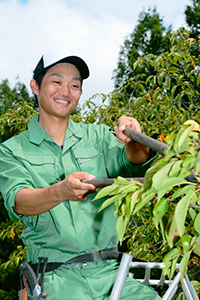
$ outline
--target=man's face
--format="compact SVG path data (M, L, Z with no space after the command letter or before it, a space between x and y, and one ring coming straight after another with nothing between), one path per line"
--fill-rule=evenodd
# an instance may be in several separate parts
M78 70L74 65L67 63L59 63L49 69L46 73L42 80L41 86L37 93L40 113L40 120L43 122L53 116L59 118L69 118L70 115L76 107L78 103L80 97L82 93L80 72Z

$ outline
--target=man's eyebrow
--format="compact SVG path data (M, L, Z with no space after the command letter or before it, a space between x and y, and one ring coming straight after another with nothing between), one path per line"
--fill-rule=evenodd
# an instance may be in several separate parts
M74 77L71 79L76 80L81 82L81 79L78 77Z
M64 78L66 76L61 75L63 74L58 73L54 73L50 75L53 76ZM78 77L74 77L71 79L76 80L81 82L81 79Z
M54 73L50 75L53 76L60 77L64 78L65 77L61 74L57 73Z

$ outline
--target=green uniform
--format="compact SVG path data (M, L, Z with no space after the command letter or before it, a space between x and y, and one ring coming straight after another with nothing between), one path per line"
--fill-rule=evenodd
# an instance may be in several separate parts
M86 125L81 123L77 124L70 120L66 131L62 152L59 146L45 131L38 122L38 116L34 116L28 126L28 130L0 145L0 187L10 219L21 219L27 227L21 236L27 248L27 261L37 262L38 257L48 257L48 262L64 262L78 255L116 246L118 242L115 224L117 219L113 215L114 209L112 205L98 214L97 210L103 200L91 202L95 194L90 195L86 201L65 201L52 209L37 216L25 216L16 214L14 210L14 201L16 193L23 188L33 189L46 187L60 181L73 172L84 171L94 175L98 178L116 177L120 175L125 177L136 176L143 176L153 158L143 165L132 164L126 157L123 145L117 142L116 138L106 125ZM89 263L83 267L83 264L63 266L45 275L45 290L48 294L48 299L105 299L114 280L116 265L115 261L101 261L96 263ZM139 288L141 295L131 299L143 299L144 292ZM145 287L146 293L151 293L151 289ZM155 294L155 298L151 295L150 299L157 299Z

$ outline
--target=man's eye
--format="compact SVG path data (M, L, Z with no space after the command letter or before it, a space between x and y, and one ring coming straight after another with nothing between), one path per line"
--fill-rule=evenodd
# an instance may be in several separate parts
M53 83L57 84L61 84L60 83L59 81L53 81Z
M72 87L76 89L79 89L79 85L73 84L72 83Z

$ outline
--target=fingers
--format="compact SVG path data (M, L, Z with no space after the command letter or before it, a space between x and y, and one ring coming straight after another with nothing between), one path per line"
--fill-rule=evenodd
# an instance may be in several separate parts
M126 126L138 131L141 132L140 124L138 122L135 118L127 117L128 116L123 116L119 118L118 122L119 126L115 126L114 128L116 135L117 141L121 143L125 144L129 143L133 141L130 137L127 137L124 133L124 129L125 131Z
M115 126L114 128L116 135L117 141L123 144L127 144L127 143L131 142L131 138L126 136L124 133L125 126L118 126L120 127Z
M96 188L93 184L83 183L82 180L86 179L90 180L95 179L95 176L90 174L86 172L76 172L72 174L71 173L73 180L74 178L74 184L75 184L74 188L82 190L87 190L91 191L95 190L96 192Z
M94 193L98 190L96 188L94 185L81 182L81 180L85 179L89 179L90 180L95 178L95 176L90 174L86 172L74 172L66 177L63 181L62 184L62 193L66 195L66 199L68 200L77 201L82 201L86 200L89 194Z

